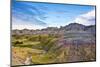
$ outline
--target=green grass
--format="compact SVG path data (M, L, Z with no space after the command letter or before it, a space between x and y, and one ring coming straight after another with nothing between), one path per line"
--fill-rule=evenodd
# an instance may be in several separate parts
M57 35L47 35L44 34L40 35L13 35L12 38L12 49L13 49L12 51L13 55L21 58L25 60L28 56L32 56L32 63L30 64L40 64L53 63L57 63L66 62L73 61L72 57L73 59L75 55L74 53L77 53L79 58L77 59L83 61L95 60L95 44L91 45L93 44L89 45L87 43L87 46L81 45L77 48L79 49L76 49L76 46L70 45L72 46L58 46L58 39L59 39L61 38ZM76 38L72 35L70 35L68 36L67 34L66 40L69 36L69 38ZM18 64L13 62L19 61L17 59L13 58L14 61L11 61L15 64Z

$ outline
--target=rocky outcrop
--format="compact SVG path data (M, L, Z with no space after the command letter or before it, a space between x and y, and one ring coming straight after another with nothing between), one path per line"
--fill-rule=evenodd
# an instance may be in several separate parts
M59 27L61 28L53 27L49 27L39 30L33 30L35 29L31 30L27 29L19 30L15 29L17 30L12 30L12 36L14 34L18 35L29 34L65 34L67 32L73 32L73 31L85 33L89 33L93 34L91 33L95 34L95 25L86 26L81 24L75 23L71 23L71 24L64 26Z

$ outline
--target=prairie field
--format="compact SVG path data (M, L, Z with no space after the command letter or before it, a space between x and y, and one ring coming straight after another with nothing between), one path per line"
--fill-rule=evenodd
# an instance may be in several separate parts
M63 36L57 35L43 34L40 34L36 35L12 35L12 65L21 65L36 64L42 64L57 63L71 62L84 61L94 61L96 59L95 52L96 49L94 48L96 47L94 42L88 42L69 39L69 37L65 37L65 39ZM74 38L78 39L74 36L74 37L70 35L68 35L74 39ZM88 39L89 41L89 38Z

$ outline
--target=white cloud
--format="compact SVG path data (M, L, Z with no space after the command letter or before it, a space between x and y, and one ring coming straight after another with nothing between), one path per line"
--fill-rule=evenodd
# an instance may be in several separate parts
M68 22L68 24L71 23L75 23L73 22L78 23L85 25L94 25L95 23L95 10L93 10L89 12L81 15L76 18L74 18L76 19L70 22Z
M18 30L25 29L35 29L33 30L38 29L42 29L43 27L42 26L34 25L26 24L28 25L24 24L26 25L23 24L23 25L18 24L20 25L12 25L12 29L20 29ZM44 26L44 28L45 28L45 27Z
M32 29L40 29L48 27L46 26L38 25L34 23L28 22L30 21L25 21L17 19L13 17L12 18L12 29L25 29L23 28ZM79 16L75 18L75 20L68 22L67 23L67 24L74 23L74 22L79 23L85 25L94 25L95 23L95 10L93 10L91 11L86 13Z
M93 10L87 13L82 15L83 17L87 17L88 19L92 17L95 17L95 10Z
M18 30L25 29L41 29L46 27L47 26L38 25L30 23L32 22L25 21L18 19L17 19L13 17L12 18L12 29L20 29Z

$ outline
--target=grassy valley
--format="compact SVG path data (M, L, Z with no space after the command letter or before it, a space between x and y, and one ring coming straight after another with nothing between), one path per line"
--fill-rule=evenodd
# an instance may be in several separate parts
M19 32L22 31L19 35L18 31L16 34L14 30L13 32L12 37L12 65L20 65L37 64L41 64L58 63L70 62L85 61L94 61L96 60L95 49L96 51L95 38L95 34L89 31L83 30L84 29L80 30L76 30L76 29L74 30L68 27L69 28L52 29L54 28L47 30L48 29L42 30L38 30L37 32L33 30L33 32L28 34L27 33L27 32L23 34L23 30L18 30ZM29 29L28 31L30 31ZM45 34L44 32L45 30ZM70 30L67 30L68 29Z

